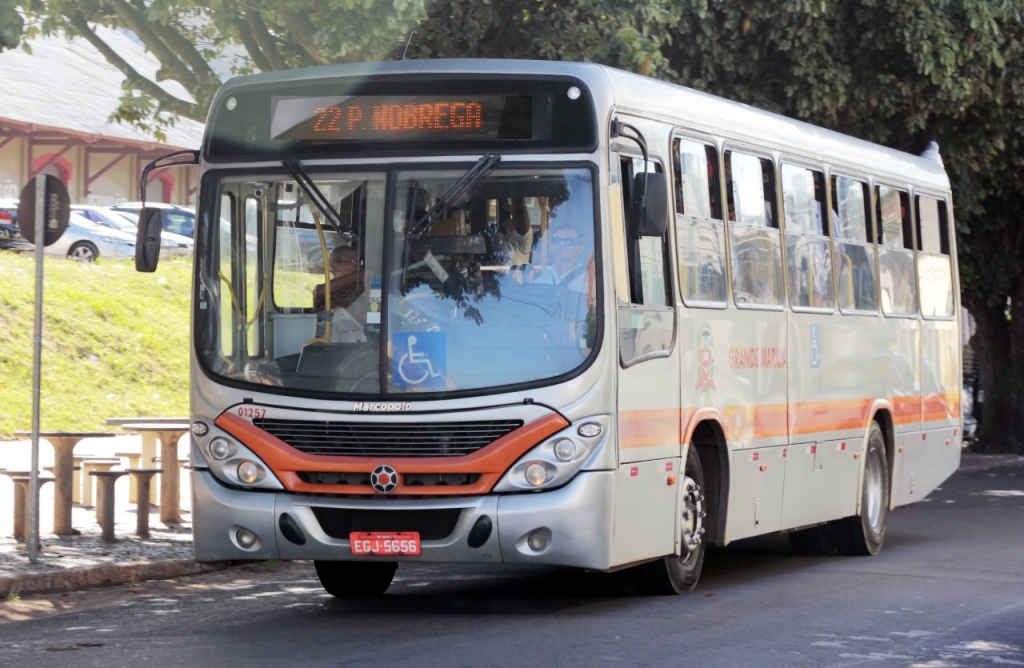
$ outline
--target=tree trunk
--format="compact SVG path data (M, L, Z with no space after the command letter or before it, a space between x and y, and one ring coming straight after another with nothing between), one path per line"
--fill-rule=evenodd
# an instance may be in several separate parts
M1024 455L1024 304L1018 299L1008 319L1005 307L988 307L979 313L975 313L977 330L975 336L977 340L976 351L982 361L983 379L983 413L979 426L978 440L972 447L975 451L987 453L1010 453Z

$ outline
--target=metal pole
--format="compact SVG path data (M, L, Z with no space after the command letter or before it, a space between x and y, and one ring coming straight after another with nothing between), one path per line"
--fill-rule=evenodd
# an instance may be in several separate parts
M43 256L45 236L46 212L46 175L40 175L36 177L35 208L35 236L36 274L33 377L32 400L32 433L29 506L28 549L30 563L37 563L39 550L39 438L40 416L41 372L43 285Z

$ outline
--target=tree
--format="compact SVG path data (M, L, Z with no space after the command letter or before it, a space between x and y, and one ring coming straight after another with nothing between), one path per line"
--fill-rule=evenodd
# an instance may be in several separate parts
M1024 120L1019 105L1024 89L1024 45L1020 11L1016 3L999 0L863 0L859 3L755 0L709 3L705 0L685 0L679 5L680 17L663 49L674 79L680 83L917 154L932 140L938 141L954 188L962 302L977 319L977 346L984 370L985 410L979 446L987 451L1024 453L1024 231L1017 221L1024 201L1024 184L1020 182Z
M1024 229L1015 218L1024 203L1024 184L1020 183L1024 121L1018 106L1024 92L1024 36L1018 4L1012 0L674 0L436 0L346 0L337 4L298 0L23 0L30 20L26 35L61 30L87 38L128 76L118 119L157 130L177 115L202 120L220 82L209 62L232 55L232 72L266 71L320 64L394 58L479 57L590 60L656 76L910 152L919 153L930 140L938 140L954 189L963 302L978 321L978 347L984 368L986 411L981 437L986 450L1024 453L1024 269ZM163 65L156 82L133 72L99 38L95 25L132 30ZM174 99L157 84L166 78L180 82L193 100Z
M15 0L0 0L0 51L14 48L19 44L24 25L24 21L18 12Z

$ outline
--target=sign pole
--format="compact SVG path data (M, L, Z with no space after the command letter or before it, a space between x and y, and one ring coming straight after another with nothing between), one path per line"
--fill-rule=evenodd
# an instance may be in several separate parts
M38 562L39 544L39 451L41 372L43 287L43 266L45 231L47 215L46 196L46 175L40 175L36 177L35 200L35 234L36 276L34 340L33 371L32 438L31 451L28 541L29 562L34 563Z

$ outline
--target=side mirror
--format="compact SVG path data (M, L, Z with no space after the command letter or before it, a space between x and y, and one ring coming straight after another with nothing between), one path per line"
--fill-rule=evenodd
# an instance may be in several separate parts
M632 207L634 230L637 237L650 236L661 237L667 232L668 196L667 178L663 173L649 172L635 174L632 192ZM644 184L646 176L646 194Z
M162 218L160 209L154 208L144 208L140 211L137 234L135 263L137 271L150 273L155 271L158 263L161 244Z

